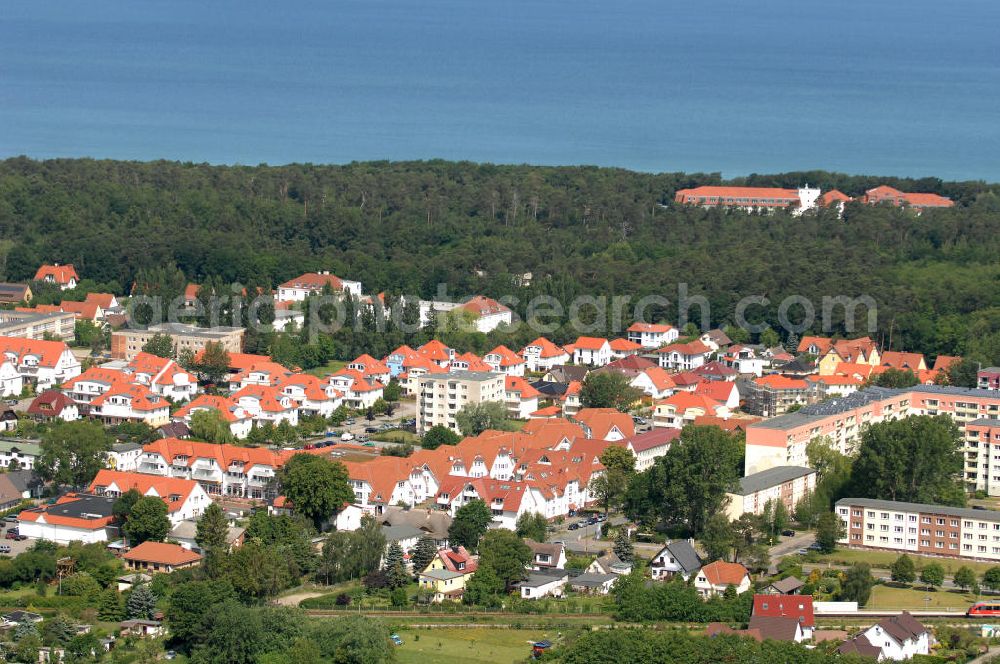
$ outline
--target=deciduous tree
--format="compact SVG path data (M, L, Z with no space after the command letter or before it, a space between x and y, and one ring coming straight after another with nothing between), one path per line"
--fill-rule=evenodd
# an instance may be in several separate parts
M332 462L322 457L310 454L300 453L293 456L286 463L280 474L280 481L284 495L290 500L296 512L313 521L317 528L345 504L355 500L354 492L350 484L346 468L340 462Z

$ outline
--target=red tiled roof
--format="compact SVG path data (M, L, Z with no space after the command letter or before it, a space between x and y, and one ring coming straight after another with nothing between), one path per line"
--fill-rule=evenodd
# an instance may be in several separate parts
M509 312L509 308L493 299L481 295L477 295L459 307L480 316Z
M64 301L59 305L63 312L75 314L77 318L93 321L98 318L98 305L94 302L86 302Z
M717 561L707 564L701 569L701 573L711 585L719 587L723 586L732 585L739 586L747 575L747 571L745 567L738 563L732 563L721 561Z
M932 370L933 372L947 371L954 364L963 361L961 357L954 356L940 355L935 360Z
M509 393L518 393L521 400L526 400L540 396L540 392L529 384L524 378L516 376L507 375L505 378L505 391Z
M722 381L713 381L709 380L697 385L693 394L707 396L722 403L726 403L732 395L733 391L737 389L734 382Z
M600 350L606 344L608 343L608 340L603 338L597 338L584 336L580 336L573 345L575 349L593 350L591 351Z
M90 485L88 490L95 493L99 490L103 491L114 484L122 495L133 488L143 495L156 495L163 499L167 505L169 513L179 510L195 488L198 487L198 483L192 480L102 469L98 473ZM177 496L178 500L171 500L171 496Z
M839 202L848 202L852 200L849 196L835 189L825 192L821 197L821 204L825 207L829 207L831 204Z
M634 435L634 423L630 415L611 408L582 408L573 416L575 420L585 425L591 432L593 438L602 441L615 426L625 438Z
M41 393L33 400L27 410L28 414L49 417L54 417L59 415L66 407L74 405L74 401L61 392L53 389Z
M680 436L681 430L674 428L656 427L648 431L625 439L624 443L630 444L636 453L667 445Z
M68 284L71 278L79 281L79 277L72 263L65 265L42 265L37 271L34 278L35 281L41 281L46 279L46 277L52 277L54 282L61 285Z
M650 323L636 322L627 328L627 332L635 332L639 333L643 332L652 333L666 333L674 328L668 324L658 324Z
M524 364L524 360L519 355L509 348L503 345L499 345L485 355L497 355L500 359L499 366L504 367L510 367Z
M55 367L63 353L69 350L67 344L61 341L35 340L17 337L0 336L0 353L16 357L16 363L21 364L26 356L34 356L38 358L38 365L49 368Z
M759 187L708 186L703 186L691 189L683 189L676 192L675 201L679 203L695 203L707 204L733 202L746 205L765 206L786 205L799 202L798 191L790 189ZM701 198L710 199L721 199L716 201L707 200L702 202Z
M897 369L904 370L908 369L914 372L918 371L922 362L926 366L923 355L919 353L915 353L896 351L884 351L881 356L881 365L888 366Z
M798 620L805 627L813 627L815 623L813 607L813 597L809 595L762 595L754 594L752 616L759 616L792 618Z
M540 350L539 358L549 358L561 356L568 353L564 349L558 346L544 337L540 337L525 346L525 348L530 347L538 347Z
M637 343L621 338L617 338L610 341L610 346L612 351L621 352L629 352L641 350L643 348L641 344Z
M339 291L343 289L343 283L341 279L334 275L311 272L312 273L305 273L284 283L280 284L279 288L294 289L306 289L314 291L318 291L322 290L324 286L329 285L333 291Z
M197 410L209 409L216 410L224 420L230 423L246 419L247 415L243 408L230 399L224 396L201 394L174 413L175 418L185 418Z
M174 566L186 565L201 560L202 555L176 544L161 542L146 541L129 550L123 557L125 560Z
M675 343L660 348L655 351L658 353L664 353L677 352L683 355L687 356L704 355L710 353L711 349L699 340L695 340L687 343Z

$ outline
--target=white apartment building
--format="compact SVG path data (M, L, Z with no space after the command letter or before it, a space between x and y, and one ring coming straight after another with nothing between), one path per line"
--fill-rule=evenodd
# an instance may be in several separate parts
M457 431L455 416L465 405L493 401L506 403L505 375L490 372L459 371L447 374L428 374L421 378L417 409L417 433L423 433L434 426L441 425Z
M655 349L674 342L679 338L679 331L667 324L660 324L636 322L631 325L627 330L627 340L637 343L648 349Z

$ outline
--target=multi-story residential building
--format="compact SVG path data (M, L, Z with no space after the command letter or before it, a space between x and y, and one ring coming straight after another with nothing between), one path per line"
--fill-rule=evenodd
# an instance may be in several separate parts
M796 504L807 494L816 488L816 471L810 468L801 466L778 466L740 478L738 490L727 494L729 500L727 514L731 520L736 519L746 513L761 515L769 501L781 502L790 514L794 509Z
M666 455L673 441L679 437L680 429L672 428L654 427L648 431L625 438L624 443L626 447L635 457L635 472L642 472L652 467L656 458Z
M654 406L653 423L654 427L665 427L679 429L694 422L699 417L710 416L728 419L731 413L727 406L707 396L683 392L677 392L666 399L656 402Z
M835 511L845 525L845 535L839 542L850 547L879 549L922 554L994 561L1000 561L1000 512L935 505L862 498L844 498L836 502Z
M711 353L711 349L699 340L681 344L675 343L661 348L657 350L659 364L662 368L674 371L689 371L705 365Z
M791 408L804 406L814 400L814 391L807 381L778 374L770 374L762 377L739 381L739 393L745 399L743 410L749 414L766 417L773 417L784 414Z
M240 406L255 423L262 425L268 422L276 426L284 421L293 426L298 426L298 411L297 404L287 395L282 393L281 388L256 385L250 385L232 394L230 399Z
M168 518L173 526L182 521L200 516L211 502L210 498L197 482L185 479L161 477L140 473L133 473L102 469L95 477L88 490L91 494L108 496L115 498L135 488L142 496L155 496L160 498L167 504Z
M806 447L811 440L821 437L829 437L836 449L845 454L852 454L860 440L861 429L866 424L904 417L910 414L910 392L885 388L872 387L854 393L844 398L808 405L795 412L754 423L747 427L745 474L751 474L776 466L807 466Z
M33 309L16 309L14 310L0 310L0 335L34 340L55 339L66 341L72 341L75 337L75 316L72 312L52 311L37 311Z
M505 379L505 402L512 417L516 419L528 419L532 413L538 410L540 392L529 384L525 379L517 376L507 375Z
M512 323L513 315L511 309L493 299L478 294L459 306L460 309L471 313L474 317L477 332L489 333L501 325L508 325Z
M671 343L675 341L679 338L679 332L669 324L661 324L637 322L631 325L626 331L628 340L639 344L644 348L651 349L655 349Z
M113 358L132 360L143 350L143 346L157 334L169 336L173 341L175 353L188 349L195 354L203 350L208 342L219 343L229 353L241 353L243 345L244 328L222 326L207 328L178 323L161 323L142 329L123 329L112 333L111 350Z
M377 400L383 396L383 385L377 381L369 380L362 374L356 370L344 368L329 377L329 387L336 391L340 396L343 404L351 408L362 410L372 407Z
M277 473L295 451L275 451L265 448L249 448L232 445L204 443L171 438L164 438L144 446L136 470L141 473L196 481L207 494L243 497L257 499L271 499L277 495Z
M36 460L41 453L40 443L27 441L8 439L0 439L0 466L5 470L29 470L34 468Z
M612 361L613 357L611 348L607 339L584 336L580 336L573 345L574 350L573 359L574 364L600 367L606 365Z
M279 285L277 291L277 300L285 302L296 302L305 300L308 296L321 294L326 286L335 294L345 293L357 298L361 296L362 286L360 282L341 279L327 271L322 271L317 273L306 273Z
M231 399L222 396L202 394L180 408L173 416L176 421L182 421L189 425L193 414L199 411L211 410L216 411L223 420L229 423L231 431L236 439L244 439L249 433L253 426L253 417L245 408Z
M569 353L544 337L539 338L525 346L521 352L526 364L528 371L537 372L546 372L557 366L568 364L572 358Z
M440 425L458 431L455 415L465 406L489 401L506 402L505 375L490 372L470 372L461 371L442 375L434 374L425 375L421 380L417 406L417 431L422 433L434 426Z
M525 360L519 355L505 346L500 345L484 355L482 359L491 371L497 372L512 376L523 376L525 372Z
M143 385L117 382L106 391L92 400L88 407L88 415L110 425L128 422L142 422L154 428L170 422L169 402L164 398L152 392Z
M163 358L147 353L140 352L133 359L122 371L134 382L146 386L155 394L168 398L174 402L188 401L198 393L198 382L196 377L178 365L174 360Z
M16 393L20 393L20 386L26 383L34 385L36 391L43 391L78 376L81 370L81 365L65 342L0 336L0 382L6 395L15 393L6 391L18 388Z

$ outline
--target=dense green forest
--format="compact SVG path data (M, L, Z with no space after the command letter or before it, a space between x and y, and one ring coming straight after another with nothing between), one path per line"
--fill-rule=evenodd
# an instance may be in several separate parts
M734 184L835 187L854 196L882 182L905 190L938 192L957 200L957 207L918 214L899 209L848 204L842 220L830 209L796 218L785 212L766 215L675 206L670 202L678 188L723 182L718 174L640 173L608 168L507 166L437 161L355 163L342 166L210 166L197 163L14 159L0 163L0 277L13 281L30 279L41 262L73 262L83 278L116 285L127 293L141 270L179 269L188 280L272 286L307 270L325 269L363 283L366 291L434 296L438 283L447 283L450 296L515 294L522 304L544 293L568 302L577 295L663 295L676 303L678 282L710 300L713 325L731 322L735 303L745 295L765 295L771 302L765 318L775 322L778 303L789 294L803 295L818 304L823 296L870 294L879 304L879 336L896 348L936 354L970 354L988 363L1000 360L1000 186L810 172L740 178ZM676 308L666 308L655 316L676 323ZM551 335L561 341L577 335L567 328ZM531 286L520 286L517 275L532 272Z

